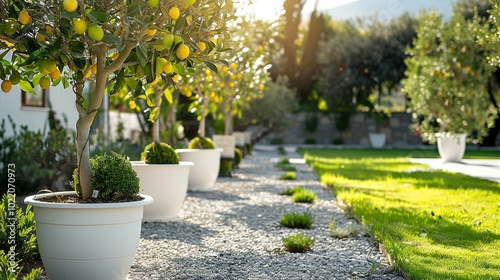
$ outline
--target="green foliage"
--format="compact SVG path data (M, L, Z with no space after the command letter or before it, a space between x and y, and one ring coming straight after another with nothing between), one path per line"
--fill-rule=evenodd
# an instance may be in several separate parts
M316 139L312 138L308 138L304 140L304 144L311 145L315 145L316 143Z
M286 151L284 147L282 146L280 146L277 148L278 154L282 155L286 155Z
M127 201L137 200L140 189L139 183L139 179L130 162L127 157L112 151L112 152L101 155L94 156L90 160L92 170L91 183L91 190L93 191L97 190L98 194L97 199L108 202ZM81 189L78 178L78 169L75 169L73 177L73 185L78 196L81 196Z
M229 159L221 159L220 161L219 176L224 177L231 177L231 172L233 169L233 160Z
M291 166L288 158L283 157L283 158L279 159L281 160L276 164L275 163L275 167L280 169L284 171L296 171L296 170L295 166Z
M275 145L280 145L284 144L284 140L281 138L275 137L277 138L273 138L270 140L270 144Z
M10 116L9 119L14 135L7 137L6 135L5 120L2 120L0 127L0 168L1 174L7 174L7 169L8 164L14 164L16 167L16 195L31 194L41 189L50 189L55 190L54 185L62 178L69 179L76 164L76 157L74 141L69 138L65 129L51 129L46 133L30 131L27 126L21 126L19 130ZM6 176L2 176L0 183L1 185L0 190L5 190L7 185Z
M296 173L292 171L293 172L288 172L281 175L280 178L282 180L296 180Z
M481 22L481 18L475 17L471 20L465 20L462 14L455 12L450 21L444 21L441 15L431 12L419 17L417 32L417 37L414 42L414 47L408 49L410 57L405 61L408 67L406 74L408 78L403 81L404 91L410 99L409 108L414 117L415 130L419 132L423 139L432 143L436 141L436 133L468 133L468 140L475 143L480 142L494 124L498 112L491 101L488 91L488 83L492 76L493 69L487 62L488 50L485 46L481 45L477 35L478 30L488 29Z
M211 139L207 137L195 137L189 142L188 147L190 149L215 149L215 146Z
M319 118L317 114L311 113L309 114L307 114L305 118L304 123L306 131L310 132L312 133L316 131L319 125Z
M292 253L303 253L311 249L314 244L314 240L311 238L301 233L297 233L286 237L283 240L283 244L286 250Z
M166 143L160 142L161 143L156 142L152 142L146 146L141 156L142 160L143 160L148 164L178 164L180 160L178 155L172 147Z
M22 271L24 265L33 263L40 260L36 238L36 224L33 213L29 204L24 212L16 203L15 195L5 193L2 197L2 203L0 206L0 256L0 279L16 279L17 275ZM14 266L10 262L12 253L15 253L15 259L17 266L14 273L7 268ZM10 249L15 248L14 251Z
M238 167L241 162L242 161L243 155L240 149L236 147L234 151L235 152L234 155L234 165Z
M280 224L286 227L292 228L309 229L311 226L314 220L310 212L305 212L301 214L299 213L292 213L283 215L281 219Z
M314 192L306 189L307 190L303 190L295 192L292 195L292 201L298 203L314 203L315 199L316 201L316 196Z
M308 189L304 189L306 188L299 186L295 186L297 187L289 188L286 189L280 194L285 195L291 196L297 192L304 191Z
M499 279L500 260L497 249L500 245L500 221L498 217L500 194L500 187L498 183L453 173L429 169L426 165L411 163L409 158L416 152L412 150L388 150L384 151L348 149L341 150L309 149L303 151L304 157L318 174L322 182L330 186L339 200L350 206L356 219L370 226L370 231L378 241L382 243L395 263L395 267L410 279ZM498 150L486 153L491 157L499 158ZM469 151L469 156L476 156L475 151Z

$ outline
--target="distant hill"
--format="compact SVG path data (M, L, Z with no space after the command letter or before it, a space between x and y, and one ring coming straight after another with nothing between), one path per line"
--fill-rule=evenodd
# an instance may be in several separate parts
M435 10L443 14L447 19L452 13L452 5L457 0L358 0L347 4L328 9L320 10L320 12L330 15L334 20L353 19L357 17L369 17L375 14L377 14L380 19L390 19L398 16L405 12L408 12L412 14L417 14L422 10ZM307 19L310 15L304 15L303 19ZM325 0L329 2L333 0Z

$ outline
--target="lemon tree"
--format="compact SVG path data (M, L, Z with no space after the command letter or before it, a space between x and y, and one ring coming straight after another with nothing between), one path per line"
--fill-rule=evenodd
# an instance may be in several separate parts
M187 71L196 64L205 63L216 70L215 54L223 50L224 42L228 40L227 24L234 18L232 0L200 0L196 1L176 0L165 1L151 0L146 2L137 0L118 1L114 0L99 0L91 1L63 0L32 1L24 0L0 0L0 49L5 50L0 53L0 79L4 81L16 81L19 75L19 86L26 92L34 93L33 86L62 85L73 90L75 94L75 102L79 117L76 125L77 133L77 150L79 178L82 189L81 197L85 200L90 197L90 179L89 142L90 128L103 100L104 93L115 95L125 87L132 89L127 95L133 101L145 95L145 85L162 80L173 85L176 75L185 76ZM158 59L164 59L171 64L172 69L170 73L158 73L156 67ZM85 101L84 88L88 86L89 82L93 84L89 100ZM201 41L205 43L205 48L202 52L198 45ZM210 39L217 37L218 45ZM8 82L2 88L9 89ZM9 52L11 53L10 59L6 59Z

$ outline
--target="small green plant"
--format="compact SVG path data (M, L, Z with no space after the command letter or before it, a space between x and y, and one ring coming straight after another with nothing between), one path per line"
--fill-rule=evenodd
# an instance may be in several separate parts
M284 157L282 157L278 163L280 165L290 164L290 160L288 158Z
M314 240L311 238L301 233L297 233L286 237L283 240L283 244L286 250L292 253L303 253L311 249L314 244Z
M166 143L160 142L152 142L146 146L141 156L142 160L143 160L148 164L178 164L180 159L178 155L172 147Z
M293 172L288 172L284 174L283 173L280 177L281 180L296 180L296 173L292 171Z
M235 148L234 159L234 164L235 166L239 166L240 162L241 163L243 156L243 155L240 149L239 148Z
M92 157L90 161L92 171L91 182L91 191L98 191L97 196L97 200L113 202L118 201L132 201L137 200L140 188L139 185L139 179L136 173L133 169L130 162L127 157L112 151L112 152ZM73 185L78 196L81 196L81 187L79 183L78 169L75 169L73 176Z
M222 177L231 177L231 172L233 168L233 160L231 159L221 159L220 161L219 176Z
M280 194L285 195L292 196L293 194L297 192L306 190L306 189L300 186L295 186L297 187L289 188L286 189Z
M284 147L282 146L280 146L277 148L278 154L282 155L286 155L286 151Z
M355 237L361 234L366 234L366 228L363 226L355 223L346 225L347 226L341 227L337 226L335 219L332 219L332 220L329 225L329 228L331 231L332 236L336 238L343 239L341 238Z
M291 198L292 198L292 201L298 203L314 203L315 199L316 201L316 196L314 192L306 189L306 190L299 191L294 193Z
M311 226L314 220L310 212L305 212L303 213L292 213L283 215L281 219L280 224L286 227L292 228L309 229Z
M215 145L211 139L207 137L195 137L189 142L188 147L190 149L215 149Z
M23 269L23 265L28 264L32 264L40 261L40 257L37 245L36 236L36 224L32 210L29 204L24 212L15 202L15 195L4 194L2 198L2 203L0 206L0 218L1 222L0 227L0 279L18 279L18 273L28 273L33 274L34 278L22 278L25 279L33 279L41 274L43 270L39 268L34 269L30 272ZM11 256L15 256L12 260Z
M284 157L282 158L281 158L279 162L275 164L275 167L280 169L284 171L296 171L296 170L295 166L288 165L290 164L290 163L289 159Z

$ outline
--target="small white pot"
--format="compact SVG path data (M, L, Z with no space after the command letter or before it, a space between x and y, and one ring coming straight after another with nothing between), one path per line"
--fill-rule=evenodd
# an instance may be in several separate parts
M179 220L179 214L187 193L188 181L190 170L194 163L190 162L186 162L182 161L177 164L146 164L142 161L131 161L132 167L137 173L140 180L141 193L149 195L153 197L155 202L145 207L143 221L146 222L163 222Z
M80 280L97 279L125 279L135 258L137 248L139 244L144 206L153 202L151 196L141 195L144 199L141 201L109 203L56 203L39 201L38 198L50 196L74 194L74 192L59 192L52 194L45 194L27 197L23 202L33 206L36 223L37 242L46 273L51 280L68 279Z
M188 186L189 191L214 191L214 185L219 173L221 153L223 149L177 149L176 151L182 161L194 162L194 166L190 168Z
M464 155L466 148L466 134L463 133L459 134L439 134L437 138L437 146L439 154L443 162L460 162Z
M377 148L382 148L385 144L386 138L386 134L384 133L370 133L369 136L369 140L372 147Z

